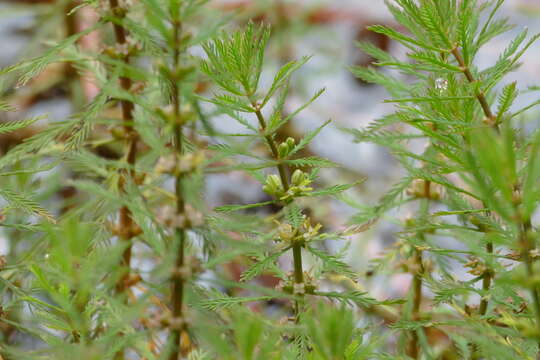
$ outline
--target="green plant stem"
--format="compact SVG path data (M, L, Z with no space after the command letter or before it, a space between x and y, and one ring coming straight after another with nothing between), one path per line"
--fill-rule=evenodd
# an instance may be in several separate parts
M423 259L423 255L421 250L416 249L414 253L414 262L417 267L417 270L414 275L413 279L412 288L413 294L412 319L414 321L420 320L420 312L422 297L422 277L424 273ZM419 359L419 352L418 337L417 330L413 330L411 333L411 339L409 343L407 354L410 357L414 359Z
M64 21L66 29L66 37L69 37L77 33L77 27L76 14L70 14L73 9L78 5L78 2L74 0L71 0L66 3L64 11ZM67 62L65 66L65 71L64 71L67 82L71 82L77 76L77 72L71 62Z
M414 262L415 270L411 286L412 290L412 302L411 317L412 321L419 321L421 317L421 307L423 295L422 290L423 278L425 271L423 260L423 251L417 248L414 251ZM410 339L407 350L407 355L414 359L418 359L420 354L418 341L419 343L418 331L422 331L420 330L422 329L410 331ZM424 181L424 194L425 198L421 204L421 212L425 215L427 215L429 211L429 203L431 196L431 181ZM424 234L420 232L418 235L420 240L425 240Z
M482 285L482 289L485 294L490 289L493 276L492 272L489 270L485 270L487 271L483 274ZM481 300L479 308L479 313L482 317L486 314L489 302L487 297L483 296ZM486 245L486 250L488 254L493 254L493 243L489 241Z
M484 113L490 125L499 133L499 127L497 123L497 118L492 111L486 98L484 93L481 91L476 94L476 97L481 106ZM472 74L468 65L466 64L464 59L456 45L451 51L452 54L458 63L463 73L467 79L469 83L474 83L477 81Z
M169 343L173 347L168 360L175 360L179 359L182 352L182 333L185 329L184 311L183 311L185 279L180 270L185 267L185 254L186 230L182 227L175 228L176 250L175 270L177 274L173 276L171 293L172 299L172 312L175 325L171 330L169 337ZM181 98L180 87L178 79L174 78L172 82L172 91L175 151L179 157L183 152L183 129L181 109ZM181 46L180 39L182 31L182 24L179 18L172 18L173 42L173 73L177 74L180 63L180 58ZM176 209L176 216L181 216L185 215L185 203L183 191L183 174L177 174L175 181Z
M482 92L475 95L481 106L485 116L489 121L494 130L498 133L500 132L499 126L496 121L497 117L495 116L488 103L484 93ZM458 63L469 83L474 83L476 81L459 50L456 45L451 51L452 54ZM485 293L490 289L493 277L493 272L488 270L484 273L482 281L482 288ZM489 302L488 297L483 296L479 308L479 315L484 316L487 312ZM494 251L493 243L489 241L486 245L486 252L491 256Z
M533 281L534 281L536 274L534 267L534 261L529 253L536 248L530 237L530 231L532 230L532 226L530 218L523 221L520 226L519 238L519 242L521 249L521 257L526 269L527 277ZM529 289L532 298L538 334L540 334L540 297L537 286L533 283ZM540 342L539 340L537 358L540 358Z
M293 253L294 280L295 284L304 285L304 280L302 258L301 247L302 249L302 244L298 244L294 243L292 247ZM277 167L283 187L285 191L289 191L289 184L288 177L289 169L283 163L278 163ZM265 135L265 139L269 146L275 160L280 160L279 154L277 149L277 145L273 138L269 135ZM266 122L260 110L257 108L255 102L251 105L258 110L255 113L257 118L262 132L266 132ZM300 302L295 300L295 318L297 322L299 321L300 307Z
M300 284L304 283L303 274L302 260L301 251L301 246L299 245L293 245L292 250L293 250L294 266L294 275L295 283Z
M289 190L288 172L284 164L278 163L277 167L285 192ZM274 140L270 135L265 135L264 137L271 150L273 156L275 160L279 160L279 155L277 145ZM260 110L261 109L257 109L255 113L259 123L262 132L266 132L266 122ZM252 104L253 107L256 108L256 104Z
M521 255L522 259L525 264L527 274L529 278L534 278L535 275L534 264L529 252L534 249L534 244L531 244L528 234L531 228L530 218L520 225L520 244L522 251ZM490 125L500 134L499 126L496 121L497 118L492 111L483 92L479 92L476 96ZM476 81L469 69L457 47L454 47L451 52L461 68L465 76L470 83L474 83ZM533 284L530 289L536 320L536 324L540 334L540 296L537 287ZM483 277L482 289L485 293L490 289L493 276L492 272L488 270ZM479 313L482 316L486 314L488 306L488 301L487 297L483 297L480 304ZM493 243L489 241L486 245L486 250L489 255L493 254ZM477 349L473 349L473 358L477 358ZM539 343L539 356L540 354L540 341Z

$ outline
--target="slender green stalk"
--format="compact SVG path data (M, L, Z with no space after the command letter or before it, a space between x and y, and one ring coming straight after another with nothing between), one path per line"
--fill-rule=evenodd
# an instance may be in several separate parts
M285 191L289 190L288 172L286 166L280 163L277 166L278 171ZM274 140L270 135L265 135L265 139L271 150L273 157L277 160L279 160L279 155L277 145ZM266 122L259 108L255 113L259 123L262 132L266 132ZM254 103L252 103L252 106L257 109L257 105Z
M295 284L302 288L305 286L304 279L301 248L302 248L302 244L294 243L292 247L293 255L294 281ZM289 191L289 182L288 178L289 170L286 165L282 163L278 163L277 167L283 187L285 191ZM265 134L265 139L269 146L275 160L279 161L280 159L276 142L271 136ZM262 132L266 132L266 122L260 110L254 102L252 106L257 109L255 113L259 123ZM294 307L295 311L295 320L299 322L300 305L297 300Z
M421 303L423 294L422 293L422 279L424 271L423 260L423 255L421 250L416 249L414 252L414 263L417 267L416 271L414 275L412 284L413 298L412 314L411 316L413 321L419 321L420 317ZM411 333L411 338L408 346L407 353L408 356L414 359L419 359L419 352L418 337L417 330L413 330Z
M492 127L497 133L500 133L499 125L496 121L497 118L491 109L483 92L478 92L476 96L486 118L486 123ZM467 65L457 46L450 51L458 63L464 75L469 83L474 83L476 80ZM485 294L490 290L494 275L494 273L488 268L482 276L482 290ZM489 297L484 295L481 299L478 312L480 316L486 315L489 304ZM490 241L485 244L486 251L489 256L493 255L494 251L493 243ZM472 351L472 359L477 359L479 355L477 346L473 346ZM483 232L487 234L488 230L482 227Z
M484 274L483 276L482 283L482 289L485 294L491 288L492 278L493 280L493 275L492 271L488 269ZM479 314L482 316L486 314L489 302L488 297L483 296L481 300L479 308ZM493 254L493 243L489 241L486 245L486 250L488 254Z
M533 281L534 281L536 274L534 267L534 260L529 253L536 248L536 247L530 236L532 226L530 218L521 221L519 232L519 244L521 248L521 257L526 269L527 277ZM536 323L538 333L540 334L540 295L537 287L534 282L530 286L529 291L532 297ZM540 358L540 340L538 343L538 349L537 358Z
M521 249L521 258L525 265L528 278L534 278L535 273L533 260L530 255L530 251L535 248L534 244L531 242L528 234L531 229L531 223L529 218L520 224L519 242ZM488 124L492 126L500 134L499 124L497 124L495 115L492 111L485 97L485 93L479 92L476 96L482 108ZM536 320L536 324L540 334L540 296L537 287L533 284L530 289ZM471 83L476 81L469 69L465 63L462 56L457 47L451 51L467 79ZM490 289L493 277L493 272L488 270L483 276L482 290L486 292ZM486 314L488 306L488 297L483 297L480 304L479 313L482 316ZM489 241L486 245L486 250L489 255L493 254L493 243ZM477 349L475 348L473 352L473 358L477 358ZM539 343L539 356L540 354L540 341Z
M186 231L184 227L175 227L176 252L175 269L172 282L172 308L173 318L171 331L169 337L169 343L173 347L168 360L175 360L179 359L183 349L182 338L182 334L186 329L186 323L183 310L184 298L185 275L182 270L185 265L185 253ZM183 152L183 129L181 109L181 91L178 79L174 78L172 82L172 90L174 133L174 144L177 155L181 156ZM173 50L172 73L177 75L180 64L182 23L177 12L172 12ZM183 190L183 173L176 174L175 184L176 206L176 216L182 216L185 214L185 204Z
M494 128L499 133L499 126L496 122L497 118L491 109L486 98L484 93L481 91L476 94L476 97L481 106L485 116L486 116L486 122ZM463 73L469 82L470 83L474 83L477 81L472 74L469 67L466 63L457 46L456 46L450 51L458 63Z
M479 92L476 97L481 106L488 123L499 133L500 131L499 126L496 121L497 118L491 109L483 92ZM476 80L464 60L458 48L454 47L451 52L461 68L463 73L469 82L473 84ZM494 275L492 271L487 270L482 277L482 290L485 292L489 291L492 281ZM489 303L488 296L483 296L480 303L479 310L479 315L483 316L486 314ZM493 255L494 247L492 242L488 242L485 246L486 251L489 256Z
M422 290L423 282L423 278L425 271L423 256L423 253L421 249L415 248L413 261L414 265L414 272L411 286L412 296L412 302L411 317L412 321L419 321L421 317L421 308L423 295ZM418 331L422 331L422 329L417 330L412 330L410 333L410 340L407 349L407 355L414 359L419 359L420 353ZM424 199L421 204L421 211L425 216L429 211L429 202L431 198L431 181L424 181L423 195ZM425 240L424 235L421 231L418 235L420 240Z

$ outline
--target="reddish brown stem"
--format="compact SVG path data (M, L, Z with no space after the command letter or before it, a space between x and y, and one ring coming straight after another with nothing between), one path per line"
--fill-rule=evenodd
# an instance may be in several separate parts
M126 182L128 178L134 179L135 175L133 168L136 161L137 137L134 131L133 124L134 116L133 118L134 104L128 100L121 100L123 125L127 139L126 146L126 161L131 166L130 170L122 172L119 184L120 190L124 191ZM119 215L118 229L119 237L126 242L130 242L136 233L135 224L131 216L131 212L127 206L123 206L120 210ZM122 45L127 45L127 30L123 27L115 23L113 26L117 44ZM132 248L129 244L124 251L123 256L123 265L129 269L131 261L131 254ZM132 85L132 81L129 77L122 76L120 79L120 84L123 90L130 91ZM126 290L125 281L129 276L129 270L117 284L116 289L120 294ZM110 0L110 6L113 11L119 9L118 0ZM130 60L129 55L124 55L123 60L127 65Z
M500 131L497 121L497 117L491 109L483 92L478 92L476 97L481 106L485 116L489 123L498 134ZM458 63L469 83L474 83L476 80L470 70L458 48L455 47L450 51ZM490 289L493 277L493 273L489 270L484 273L483 278L482 288L485 292ZM481 301L479 309L479 314L483 316L486 314L489 303L488 302L488 298L484 296ZM486 244L486 252L490 255L492 255L494 250L492 241Z
M129 286L128 282L130 275L130 268L132 253L132 247L131 240L137 235L137 227L132 217L131 211L124 204L119 211L119 218L117 226L117 233L122 242L126 243L126 247L123 253L122 260L122 266L126 269L123 275L116 284L116 292L119 294L124 294ZM133 125L134 118L133 114L134 108L134 104L128 100L120 100L122 112L122 123L126 138L126 160L131 169L122 171L119 182L120 192L125 193L125 187L128 179L135 180L135 175L134 166L136 162L137 144L137 137ZM128 33L124 27L116 23L113 23L116 43L122 46L126 46ZM127 92L131 91L132 81L129 77L120 76L120 86ZM119 7L118 0L109 0L109 5L114 14L123 14L125 10ZM115 359L120 360L124 360L124 351L123 349L115 355ZM131 61L128 53L123 56L122 61L127 64Z

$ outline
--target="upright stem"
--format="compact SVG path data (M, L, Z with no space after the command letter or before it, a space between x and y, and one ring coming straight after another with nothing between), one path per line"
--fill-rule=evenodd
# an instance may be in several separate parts
M530 232L532 229L531 219L529 218L521 222L519 234L519 242L521 249L521 257L525 265L528 278L534 281L536 273L534 267L534 261L529 253L536 247L530 237ZM537 286L533 283L529 289L533 302L536 324L539 333L540 335L540 297ZM538 348L537 359L540 359L540 340L538 343Z
M412 321L419 321L421 317L421 305L423 296L422 292L423 278L425 271L423 260L423 251L415 247L414 252L414 262L415 270L411 286L412 296L412 302L411 317ZM407 349L407 355L414 359L418 359L420 354L419 347L419 343L418 330L412 330L410 333L410 340ZM420 210L424 217L429 211L429 203L431 196L431 181L424 181L424 196L426 198L422 201ZM420 240L425 240L424 234L421 232L417 234Z
M285 191L288 191L289 189L288 172L286 167L284 164L278 163L277 167L280 177L282 183ZM273 157L277 160L279 160L279 155L277 145L274 140L270 135L265 135L265 139L271 150ZM259 123L262 132L266 132L266 122L260 110L257 110L255 113ZM256 104L252 104L255 108L256 108Z
M483 92L478 92L476 97L481 106L487 121L498 134L500 131L496 116L491 109ZM470 83L477 82L470 70L457 46L450 51L458 63L464 75ZM483 274L482 281L482 288L485 293L490 289L493 277L493 272L488 270ZM479 308L479 313L482 317L486 314L489 303L488 297L484 296L481 300ZM485 249L489 256L493 255L494 248L492 242L487 242Z
M520 224L519 242L521 249L521 257L525 265L527 274L529 278L534 278L535 273L533 260L530 255L530 251L535 248L534 244L530 241L529 234L532 227L530 219L527 219ZM483 92L479 92L476 96L490 125L499 133L500 131L496 115L492 112ZM536 324L540 334L540 296L537 287L533 284L530 289L536 320ZM451 52L462 69L464 74L471 84L476 81L465 62L457 47L454 47ZM493 277L493 273L488 270L483 277L483 283L482 287L485 292L489 290ZM488 300L485 296L481 302L479 310L480 315L485 315L488 307ZM493 242L487 242L486 247L488 254L493 254ZM539 352L537 357L540 358L540 341L539 344ZM474 358L478 354L472 354Z
M122 206L119 212L119 218L116 230L120 239L127 244L122 256L122 264L127 270L116 285L116 293L123 294L129 286L127 281L130 276L130 268L132 253L131 239L137 235L137 227L131 216L131 212L127 206ZM135 178L134 166L136 161L137 137L133 126L134 116L133 118L134 104L128 100L121 100L122 116L122 123L126 137L126 162L130 165L130 169L121 173L119 184L120 191L125 193L125 186L128 180ZM116 43L123 47L127 47L127 30L119 24L113 23ZM125 10L119 6L118 0L109 0L109 5L114 14L125 14ZM132 81L129 77L120 76L120 84L123 90L129 92L132 86ZM124 350L122 349L115 355L115 359L120 360L124 360ZM125 54L121 60L128 65L130 61L129 54Z
M490 289L493 276L492 272L488 269L483 275L482 284L482 289L485 294ZM479 308L479 313L482 317L486 314L489 302L488 297L484 296L481 300ZM493 243L489 241L486 245L486 250L488 254L493 254Z
M75 14L70 14L73 9L77 6L77 1L71 0L66 3L64 11L64 21L66 29L66 37L69 37L77 33L77 23ZM69 82L75 78L77 74L76 70L72 64L72 63L68 62L65 66L65 74L66 78Z
M481 91L476 94L477 99L480 104L488 122L498 133L499 131L499 127L497 123L497 118L492 111L490 107L483 91ZM463 73L469 82L470 83L476 82L476 80L472 74L469 68L459 50L456 45L451 51L452 54L458 63Z
M137 135L134 130L133 123L134 119L133 115L134 105L130 100L120 100L122 111L123 125L126 136L126 160L130 167L129 171L123 171L121 178L120 176L119 186L121 191L125 191L125 185L128 178L135 179L135 172L133 168L136 161ZM131 216L131 212L127 206L123 206L119 212L119 221L117 229L120 238L124 241L129 243L136 234L136 225ZM116 285L116 289L119 294L126 290L126 280L129 276L129 270L131 261L132 247L130 243L123 252L123 264L128 270ZM117 45L127 46L127 30L123 27L115 23L113 26ZM132 80L128 77L120 76L120 84L123 90L130 91L132 84ZM110 0L110 6L113 12L121 13L125 10L119 7L118 0ZM129 64L130 59L128 53L122 59L124 63Z
M422 277L424 272L423 259L423 255L421 250L416 249L414 255L414 262L417 267L416 271L413 278L412 288L413 294L412 319L414 321L420 320L420 312L422 297ZM407 351L408 356L414 359L418 359L419 357L418 334L416 329L411 332L411 339Z
M175 227L176 251L175 271L172 280L172 307L173 318L169 341L172 347L169 360L178 360L183 350L183 340L182 335L186 328L183 309L184 298L185 272L181 270L185 268L185 253L186 231L185 227ZM181 110L181 98L180 87L178 79L174 78L172 82L172 93L174 124L174 134L175 150L179 157L183 152L183 130ZM180 58L181 48L180 39L182 31L182 24L178 16L172 15L173 45L173 65L172 73L177 75L180 64ZM176 209L176 216L179 217L185 214L185 203L183 191L183 174L177 174L175 181Z
M294 283L302 287L304 286L304 279L302 259L302 253L301 251L302 245L298 243L294 243L292 247L293 255ZM282 163L278 163L277 167L283 187L285 191L289 191L289 183L288 176L289 170L286 165ZM265 135L265 139L269 146L275 160L280 160L276 142L270 135ZM257 107L255 103L252 103L252 106L257 109L255 113L259 123L262 132L266 132L266 122L261 112ZM297 300L295 303L295 316L297 323L299 319L300 305Z

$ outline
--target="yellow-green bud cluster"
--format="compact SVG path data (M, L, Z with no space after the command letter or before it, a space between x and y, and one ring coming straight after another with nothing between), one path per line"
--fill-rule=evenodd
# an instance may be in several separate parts
M286 224L277 223L279 224L277 241L283 242L290 245L295 244L305 245L306 243L310 241L318 235L322 225L319 223L313 226L310 219L304 215L304 220L301 225L297 229L290 224L284 223Z
M262 190L282 201L289 201L296 197L304 196L314 189L308 186L311 184L311 180L307 174L297 168L293 174L291 180L291 185L286 192L284 188L281 180L278 175L273 174L268 176Z
M296 197L305 196L314 189L308 186L311 184L311 180L307 174L301 170L297 168L294 172L291 179L291 185L285 196L282 197L281 200L290 199Z
M286 141L279 144L278 149L278 153L280 158L283 159L287 157L294 148L296 144L294 138L290 137L286 139Z
M263 186L263 191L270 195L280 198L283 195L284 191L283 185L278 175L272 174L267 176L265 184Z

